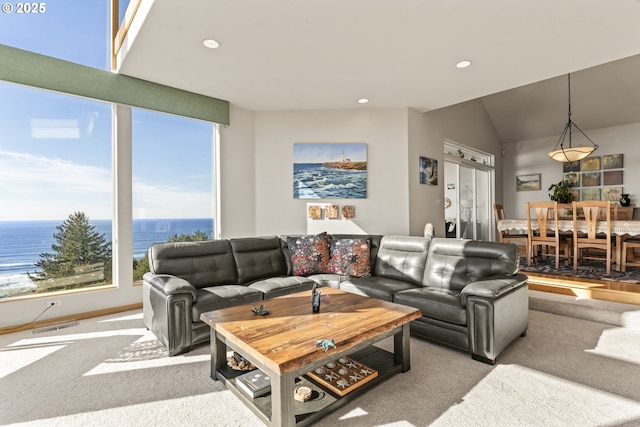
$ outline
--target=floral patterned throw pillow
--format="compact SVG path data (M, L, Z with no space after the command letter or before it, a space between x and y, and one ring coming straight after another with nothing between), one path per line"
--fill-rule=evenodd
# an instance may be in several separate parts
M294 237L288 237L287 240L293 268L293 274L299 276L305 276L313 274L324 273L328 272L328 264L330 258L328 240L326 233L322 233L317 235Z
M364 239L338 239L329 241L330 256L331 256L328 267L329 272L342 275L348 275L354 277L365 277L371 275L370 256L370 244L368 240Z

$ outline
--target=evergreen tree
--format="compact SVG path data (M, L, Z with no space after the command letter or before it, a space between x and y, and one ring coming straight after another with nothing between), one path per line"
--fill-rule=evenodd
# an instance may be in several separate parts
M53 235L56 243L51 245L52 253L40 253L40 260L35 264L40 270L29 276L33 279L38 280L54 279L66 277L78 273L84 267L88 267L96 264L103 266L104 281L111 281L111 243L105 241L104 235L97 232L94 226L90 226L88 217L83 212L76 212L68 217L62 224L56 226L56 231Z

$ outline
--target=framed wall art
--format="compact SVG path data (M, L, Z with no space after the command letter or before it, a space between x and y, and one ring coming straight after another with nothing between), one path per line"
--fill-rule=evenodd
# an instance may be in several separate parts
M584 188L583 190L582 188L581 200L586 201L592 200L597 201L601 200L601 189L599 188Z
M580 170L580 161L575 161L573 162L564 162L563 165L563 171L564 173L573 172L579 172Z
M600 160L601 160L599 156L595 156L593 157L588 157L584 159L581 160L581 170L584 171L596 171L601 169Z
M622 195L622 187L604 187L602 196L604 201L618 202L620 199Z
M599 172L586 172L582 173L582 186L585 187L600 186L601 184L601 173ZM588 200L596 200L594 199L585 199Z
M623 171L604 171L603 174L603 185L622 185L623 183Z
M317 220L322 219L322 210L321 206L313 205L308 207L308 216L310 219Z
M530 174L528 175L520 175L516 176L516 191L533 191L541 189L541 174Z
M563 180L568 183L569 187L576 187L580 186L580 175L574 172L570 172L563 175Z
M293 176L293 199L361 198L367 198L367 145L363 143L295 143L293 149L294 153Z
M612 155L602 155L603 165L603 169L619 169L623 168L623 154L616 154Z
M437 160L420 156L419 162L419 174L420 184L438 185L438 164Z
M346 205L342 207L342 215L343 219L350 219L355 218L355 206L351 205Z
M327 205L325 208L325 214L327 219L338 219L339 217L339 206L337 205Z

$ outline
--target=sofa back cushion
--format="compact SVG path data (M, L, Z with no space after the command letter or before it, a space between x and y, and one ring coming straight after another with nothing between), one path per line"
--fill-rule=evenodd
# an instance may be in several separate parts
M381 235L352 234L329 234L329 240L350 239L366 239L369 243L370 248L370 252L369 259L370 259L371 271L373 272L375 267L375 263L377 259L377 255L380 245L381 240L383 236Z
M359 238L357 239L329 239L329 245L330 259L328 265L328 272L344 276L359 277L367 277L371 275L370 251L370 243L368 239Z
M329 245L326 231L315 235L292 236L286 237L288 252L291 261L292 275L301 276L324 273L328 272L328 265L330 258Z
M161 243L152 245L149 250L149 260L150 272L158 274L170 274L185 279L197 288L228 284L235 284L237 280L236 267L229 240L212 240L210 241Z
M431 241L423 285L455 291L461 291L467 284L496 275L514 275L518 269L517 245L494 242L439 238L435 238Z
M429 238L410 236L384 236L381 240L374 269L375 275L392 279L400 280L419 285L421 284L423 280L430 242Z
M237 278L238 284L244 284L266 278L276 277L286 275L287 269L280 243L280 239L276 236L265 237L245 238L230 239L230 242L237 270Z

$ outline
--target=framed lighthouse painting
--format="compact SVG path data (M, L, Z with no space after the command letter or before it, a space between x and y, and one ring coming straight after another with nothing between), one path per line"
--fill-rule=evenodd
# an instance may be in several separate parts
M367 145L363 143L295 143L294 148L293 181L293 199L301 199L367 198Z

